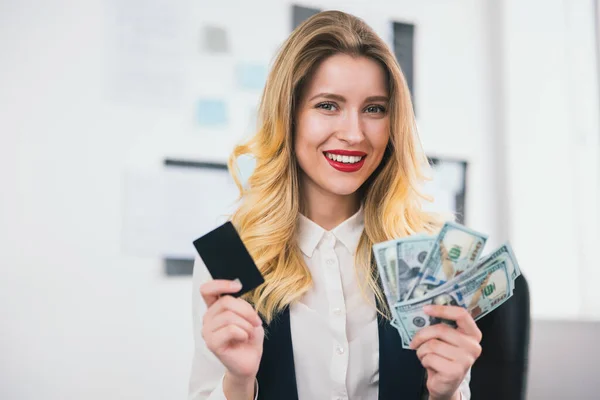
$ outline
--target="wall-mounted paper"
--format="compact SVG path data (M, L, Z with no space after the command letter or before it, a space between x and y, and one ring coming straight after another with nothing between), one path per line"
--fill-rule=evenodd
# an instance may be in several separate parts
M437 182L436 185L448 192L457 193L464 190L465 181L464 180L465 168L463 163L446 161L447 162L439 162L431 166L434 174L433 179Z
M126 171L124 177L122 243L123 253L136 256L150 256L179 259L193 259L196 253L192 244L193 240L213 229L225 221L235 209L236 200L239 193L225 166L216 169L210 162L205 169L185 166L166 166L160 169L138 169Z
M261 91L265 84L268 73L267 66L260 64L243 64L243 63L236 66L236 79L238 87L243 90L257 91Z
M227 104L223 100L215 99L199 99L197 107L197 120L199 125L205 127L212 127L225 126L228 122Z
M106 5L107 18L103 19L106 25L101 31L106 34L106 64L98 70L107 73L107 84L102 86L109 101L122 102L137 105L156 107L167 109L180 108L184 99L188 84L183 66L187 65L189 50L186 45L187 29L186 23L191 7L183 2L173 2L169 0L158 0L150 2L135 0L111 0L102 2Z
M224 28L219 27L215 26L205 26L201 29L200 40L200 48L201 52L212 53L225 53L229 52L230 47L227 32Z
M422 188L424 193L433 197L433 203L425 202L423 205L426 210L430 211L439 212L444 214L449 213L454 215L459 223L465 223L466 173L467 175L467 162L459 160L450 160L431 157L429 158L432 169L432 180L425 183Z

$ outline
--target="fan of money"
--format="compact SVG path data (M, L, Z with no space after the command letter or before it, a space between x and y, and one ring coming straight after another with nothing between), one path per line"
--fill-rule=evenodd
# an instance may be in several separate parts
M510 244L506 243L485 257L479 258L487 239L487 235L476 232L456 223L447 222L437 236L415 235L409 237L375 244L373 250L382 284L392 315L392 325L398 330L403 342L403 347L407 349L415 334L424 327L445 321L429 316L423 311L423 307L430 304L460 306L466 308L475 320L480 319L507 301L513 294L515 280L521 273Z

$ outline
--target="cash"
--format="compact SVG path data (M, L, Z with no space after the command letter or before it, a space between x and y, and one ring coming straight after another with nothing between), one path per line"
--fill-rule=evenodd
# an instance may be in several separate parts
M483 258L479 258L488 236L477 232L455 223L447 222L436 237L420 235L374 244L373 249L381 281L392 315L392 324L398 331L402 339L403 347L407 349L414 336L419 330L431 325L442 322L455 326L452 321L443 321L425 314L422 307L430 304L459 306L467 309L474 319L478 320L500 306L512 296L514 288L514 280L522 273L510 244L506 243Z
M441 283L449 281L462 273L475 262L483 249L487 239L487 235L476 232L456 223L449 222L444 225L434 241L433 247L430 252L421 269L420 279L414 282L409 292L408 298L415 298L423 294L423 290L419 287L425 279L436 280Z
M508 270L505 260L491 265L457 286L455 290L440 292L432 296L427 296L414 302L398 303L395 308L400 324L408 335L409 342L419 330L427 326L440 322L435 318L426 315L423 310L423 306L431 304L438 305L451 305L465 307L475 319L490 312L512 296L512 292Z
M422 265L426 260L435 241L435 238L427 236L417 236L375 244L373 248L378 267L385 293L391 306L398 301L403 301L408 298L409 293L419 279Z
M383 288L390 310L393 310L394 305L398 302L406 299L410 290L413 286L414 282L419 278L420 269L434 243L434 238L428 236L421 235L399 240L394 240L377 244L373 248ZM391 323L399 330L403 329L394 316Z

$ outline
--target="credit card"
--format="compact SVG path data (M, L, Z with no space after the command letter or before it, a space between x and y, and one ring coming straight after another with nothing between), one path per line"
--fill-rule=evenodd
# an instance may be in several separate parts
M232 223L229 221L224 224L211 231L193 242L194 246L210 273L213 279L223 279L232 280L239 279L242 285L242 289L231 296L238 297L262 284L264 279Z

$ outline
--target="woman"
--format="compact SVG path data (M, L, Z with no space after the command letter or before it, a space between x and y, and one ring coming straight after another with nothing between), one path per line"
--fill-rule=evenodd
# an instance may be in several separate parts
M238 182L242 196L232 220L267 282L241 299L226 295L241 290L235 282L211 279L198 257L194 271L194 311L196 348L190 385L190 399L348 399L418 399L427 391L431 400L470 398L468 370L479 355L481 334L470 315L460 307L438 306L428 311L432 317L456 321L457 330L442 323L422 330L412 341L414 351L402 349L398 333L389 325L389 314L370 251L374 243L418 233L433 233L440 225L435 217L421 210L418 188L425 159L418 147L409 92L400 68L386 44L361 20L342 12L330 11L315 15L297 28L283 45L268 78L260 106L260 130L247 144L237 147L230 158L230 170L236 171L235 159L242 154L253 154L257 164L244 189Z

